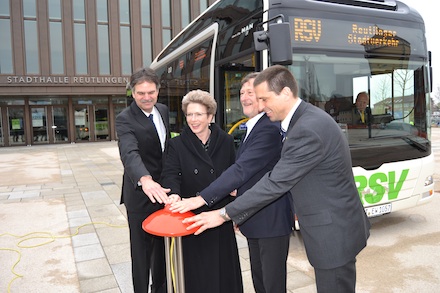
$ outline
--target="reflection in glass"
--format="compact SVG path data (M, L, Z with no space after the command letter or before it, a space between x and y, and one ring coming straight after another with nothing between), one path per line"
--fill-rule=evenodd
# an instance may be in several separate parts
M391 162L406 159L413 159L425 156L430 144L429 138L430 128L429 122L426 116L426 108L429 103L429 95L426 95L422 87L418 92L414 91L415 85L424 83L428 76L423 60L403 60L390 57L372 58L365 58L364 53L358 56L346 57L312 54L302 55L294 54L294 65L289 67L298 81L300 88L299 96L304 100L322 109L332 116L335 121L339 123L350 144L353 166L360 166L366 169L374 169L386 162ZM354 104L358 93L364 91L369 94L367 111L363 115Z
M152 62L152 51L151 32L151 28L142 28L142 40L143 60L143 64L148 65Z
M109 42L109 38L108 25L98 25L98 41L99 69L99 73L102 75L109 75L110 73L110 59Z
M53 111L53 127L52 125L54 140L56 142L67 142L68 140L68 125L67 108L63 107L62 108L58 107L54 107L52 111Z
M36 16L36 0L23 0L23 16L26 17L31 17L35 18ZM7 1L3 1L1 2L5 2Z
M20 145L24 144L25 140L24 131L24 107L16 108L8 107L7 109L9 134L10 136L9 141L10 145Z
M171 27L171 9L170 0L163 0L161 1L162 3L161 7L162 11L162 26L165 27Z
M56 19L61 20L61 1L59 0L49 0L48 4L49 16L50 19Z
M130 24L129 4L129 1L127 0L121 0L119 1L120 5L120 23L123 24Z
M75 21L84 21L85 19L85 9L84 0L74 0L76 1L72 1L73 7L73 16Z
M208 8L209 3L208 2L210 1L206 0L200 0L200 12L202 12Z
M46 142L48 141L47 116L47 111L46 107L36 108L32 107L31 110L31 115L32 117L31 122L33 141L35 143L39 143Z
M81 23L75 23L74 26L75 57L76 73L77 74L87 74L87 54L86 39L86 35L85 24Z
M90 126L88 109L89 108L86 107L82 108L76 108L74 113L75 123L75 140L77 141L86 140L90 140Z
M124 75L130 75L132 72L131 48L131 46L130 27L125 26L121 26L120 28L121 38L121 52L122 74Z
M188 0L182 0L181 3L181 10L182 24L182 28L186 27L190 22L190 1Z
M164 47L170 42L172 37L171 32L172 34L171 29L164 29L162 30L163 42L163 47Z
M62 22L50 22L49 26L50 28L50 46L51 70L52 74L64 74L64 65L63 46L63 42L59 41L62 40Z
M98 140L105 140L109 139L109 135L108 114L108 109L106 108L101 107L95 109L95 139Z
M150 26L151 24L151 15L150 4L150 0L142 0L141 5L141 21L143 26Z
M10 16L10 12L9 1L0 1L0 16L5 16L9 17Z
M13 73L12 54L11 28L10 27L10 19L0 19L0 41L1 39L0 46L0 73L4 74Z
M27 74L39 74L39 53L37 25L37 22L33 20L25 20L24 23L25 52L26 68Z
M97 21L100 22L108 22L108 13L107 4L107 0L97 0L96 4L97 12Z

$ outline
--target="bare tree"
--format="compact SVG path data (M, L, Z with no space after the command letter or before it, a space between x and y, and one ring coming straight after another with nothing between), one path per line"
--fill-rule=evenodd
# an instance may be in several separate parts
M401 91L402 95L402 97L405 97L407 91L411 92L410 89L414 87L413 83L414 73L412 70L408 70L402 69L404 70L395 70L394 73L394 79L395 93Z

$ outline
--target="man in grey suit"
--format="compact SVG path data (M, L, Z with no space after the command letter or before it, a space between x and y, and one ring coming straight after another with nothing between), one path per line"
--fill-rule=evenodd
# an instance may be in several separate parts
M238 224L242 223L263 207L290 190L293 202L300 226L308 258L315 271L316 284L318 292L355 292L356 278L356 256L366 245L369 234L370 224L360 200L354 180L348 143L337 123L324 111L301 100L298 96L298 86L295 79L288 69L278 64L261 72L254 82L255 91L260 103L260 107L272 121L281 121L281 126L286 132L286 138L283 144L280 159L272 171L268 173L250 189L223 209L200 214L183 220L188 223L195 222L187 228L201 227L195 234L200 234L205 230L219 225L231 219Z
M151 293L166 292L166 281L164 243L163 238L146 233L142 228L142 223L149 215L163 207L161 203L166 202L168 198L166 193L170 189L164 189L158 182L161 176L163 155L169 136L169 116L168 107L157 102L160 82L154 71L148 68L144 68L132 74L130 81L130 85L134 102L116 117L116 128L118 136L118 142L120 157L124 167L121 201L126 207L130 233L130 243L134 292ZM151 291L149 287L150 269L152 282Z

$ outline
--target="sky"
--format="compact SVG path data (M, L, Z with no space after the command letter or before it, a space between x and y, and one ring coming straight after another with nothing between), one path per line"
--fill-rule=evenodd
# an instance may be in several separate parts
M440 18L437 9L434 9L433 5L435 1L433 0L400 0L409 6L413 8L419 12L423 18L425 22L425 26L427 41L428 50L432 52L432 59L433 81L433 91L431 94L431 98L440 97L440 92L437 90L440 86L440 39L438 36L438 28L440 24ZM440 103L440 100L436 101Z

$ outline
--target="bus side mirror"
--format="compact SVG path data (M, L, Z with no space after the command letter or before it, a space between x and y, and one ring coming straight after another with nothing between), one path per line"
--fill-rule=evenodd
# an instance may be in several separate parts
M281 23L275 23L269 24L269 28L268 31L257 31L253 33L254 38L255 50L258 51L269 49L270 60L272 64L288 65L292 65L292 52L291 41L290 24L287 22L283 22Z

